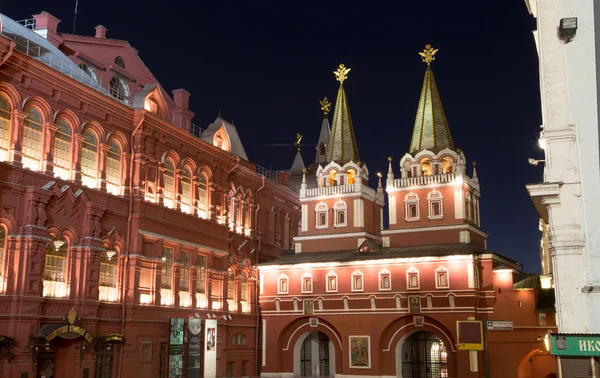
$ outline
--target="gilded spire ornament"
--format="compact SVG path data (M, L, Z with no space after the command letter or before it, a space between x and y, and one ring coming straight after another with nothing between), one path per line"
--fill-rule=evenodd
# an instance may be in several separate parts
M346 68L344 64L340 64L337 70L333 72L337 78L335 79L341 83L342 83L347 79L347 75L351 69L350 68Z
M300 151L301 141L303 137L304 136L298 133L297 132L296 138L296 142L293 144L297 147L298 151Z
M433 60L435 60L435 55L439 49L433 49L431 45L427 44L422 52L418 52L421 57L423 62L427 64L428 65L430 65Z
M321 109L324 113L324 115L326 115L328 114L330 110L331 104L328 100L325 96L323 100L320 100Z

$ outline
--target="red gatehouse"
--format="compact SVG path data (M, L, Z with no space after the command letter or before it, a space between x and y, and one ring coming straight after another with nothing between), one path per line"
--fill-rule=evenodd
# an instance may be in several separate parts
M203 130L191 122L194 114L188 107L190 92L177 88L170 96L146 67L137 52L127 41L108 38L104 26L96 27L95 37L59 33L59 20L44 11L21 24L0 13L0 318L0 377L166 377L170 317L196 317L218 319L216 376L245 376L258 374L257 357L259 326L256 263L278 257L282 249L290 249L299 219L298 195L286 187L288 173L269 173L249 161L235 126L220 118Z
M380 175L377 189L368 186L369 170L359 155L344 85L349 69L341 64L335 74L340 83L331 128L327 119L329 104L325 99L322 104L325 115L320 134L315 162L306 169L299 152L291 169L291 182L299 190L302 218L293 251L284 251L281 258L260 264L260 300L262 319L262 377L333 376L337 377L472 378L485 376L487 369L493 378L543 378L553 376L557 367L544 346L544 335L555 330L553 290L542 287L538 274L525 274L519 263L486 248L487 235L480 227L480 185L474 163L470 176L464 152L454 147L431 66L435 50L428 45L421 55L427 66L409 150L400 160L400 177L395 176L390 156L385 188ZM485 352L458 350L457 320L480 320L487 324ZM388 196L389 227L383 230L384 191Z

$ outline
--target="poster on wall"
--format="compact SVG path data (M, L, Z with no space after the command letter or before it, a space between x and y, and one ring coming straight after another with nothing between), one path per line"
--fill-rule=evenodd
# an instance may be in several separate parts
M169 371L168 378L183 378L184 370L183 350L184 336L184 330L185 318L170 318L169 359Z
M201 348L200 340L201 340L202 323L201 319L195 318L189 318L188 323L188 334L187 357L187 378L200 378L201 374L200 373L201 366L200 362Z
M350 368L370 368L371 363L370 350L370 336L349 336L349 340L350 348L349 346L350 360Z
M217 319L205 319L204 350L204 378L215 378L216 376L217 343Z

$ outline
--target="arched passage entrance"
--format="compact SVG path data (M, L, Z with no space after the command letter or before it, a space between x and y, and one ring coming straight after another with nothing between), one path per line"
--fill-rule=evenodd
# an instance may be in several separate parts
M330 377L335 376L335 349L334 345L327 335L318 331L307 332L298 338L294 350L294 377Z
M442 340L437 336L427 331L418 331L408 335L396 345L396 375L400 378L444 378L448 377L448 357L447 348Z

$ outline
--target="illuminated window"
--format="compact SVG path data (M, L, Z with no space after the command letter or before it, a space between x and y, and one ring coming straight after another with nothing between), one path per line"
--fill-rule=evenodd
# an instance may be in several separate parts
M328 177L329 181L328 179L329 186L336 186L337 184L337 172L333 170L329 172Z
M443 174L445 174L452 173L453 169L453 159L449 157L444 157L442 160L442 170Z
M174 191L174 165L171 159L167 159L164 163L164 169L162 174L163 182L163 202L164 206L171 208L175 208Z
M173 259L173 248L167 247L163 247L162 255L161 286L162 289L171 289L172 285L173 269L172 265Z
M326 203L322 202L319 202L315 208L316 220L316 228L318 229L327 228L328 226L328 207Z
M227 299L229 300L233 300L235 296L235 278L232 269L229 269L228 273L227 288Z
M53 158L54 164L54 175L65 180L71 179L71 170L72 158L71 154L72 138L71 127L66 121L61 119L57 122L58 130L56 131L54 143L54 154Z
M383 270L379 272L379 290L383 291L386 290L391 290L391 274L389 270L385 269L383 269Z
M117 56L115 59L114 63L118 66L124 69L126 69L126 65L124 60L121 56Z
M312 275L308 273L305 273L302 277L302 293L312 293L313 289L312 282Z
M0 161L7 161L9 158L10 135L11 123L11 109L10 105L8 101L4 96L0 95Z
M352 185L350 184L355 184L355 171L353 170L349 170L347 173L347 184Z
M182 266L180 270L180 291L184 291L189 292L190 270L190 254L186 252L181 252L181 262Z
M428 205L428 210L429 212L428 219L443 219L443 198L440 192L434 189L433 191L429 192L427 197Z
M337 292L338 288L337 281L338 277L336 273L332 271L331 271L326 275L327 283L326 292Z
M242 346L246 345L246 338L243 334L239 333L238 333L232 336L232 342L231 342L233 346Z
M351 285L352 291L362 291L364 290L363 279L363 273L358 270L357 270L352 273L352 280Z
M118 258L115 251L107 251L102 253L102 256L100 264L99 283L99 301L108 301L113 302L118 300L117 283L117 276Z
M347 206L345 202L341 200L338 200L334 205L335 218L335 222L334 226L337 227L343 227L347 226Z
M157 113L158 111L158 105L156 101L154 101L151 97L147 97L149 98L146 98L144 106L145 110L149 111L153 113Z
M26 112L28 115L23 123L22 140L22 150L23 156L22 163L24 168L38 171L41 169L42 153L43 122L41 114L37 109L30 107Z
M107 191L115 195L121 195L121 149L119 144L115 140L111 140L109 143L110 148L107 153L107 166L106 171Z
M83 132L84 140L82 143L81 156L81 162L82 184L91 188L97 188L98 176L98 142L95 134L90 129Z
M443 266L441 266L437 268L435 272L436 276L436 288L449 288L449 273L448 269Z
M421 168L423 177L424 176L431 176L433 172L432 171L432 165L430 160L428 159L426 159L421 162Z
M208 219L208 185L206 176L204 174L200 174L198 182L198 214L200 218Z
M197 262L198 270L198 274L196 286L196 292L198 293L205 294L206 292L206 256L198 254L198 264Z
M243 301L248 301L248 280L247 276L245 272L243 272L242 275L241 285L240 296L240 300Z
M98 81L96 74L93 68L86 64L81 63L79 66L81 69L97 83Z
M64 240L56 240L51 243L49 243L45 252L44 268L43 297L58 297L63 298L67 296L66 271L66 260L68 248L68 243Z
M130 94L130 90L126 82L121 78L117 76L113 76L109 83L109 89L110 95L118 100L123 102L128 103Z
M283 274L279 276L278 281L278 294L288 294L288 277L284 274Z
M407 289L420 289L419 271L413 267L409 268L406 273L407 279Z
M192 200L191 177L191 172L188 166L184 166L181 181L181 192L180 207L181 211L186 213L191 214L192 210Z
M405 197L405 221L418 221L420 218L419 199L416 193L410 192Z
M242 215L241 220L242 218L242 223L241 225L245 228L249 228L249 224L248 219L249 219L248 214L248 209L249 207L248 202L244 201L243 200L241 209Z

